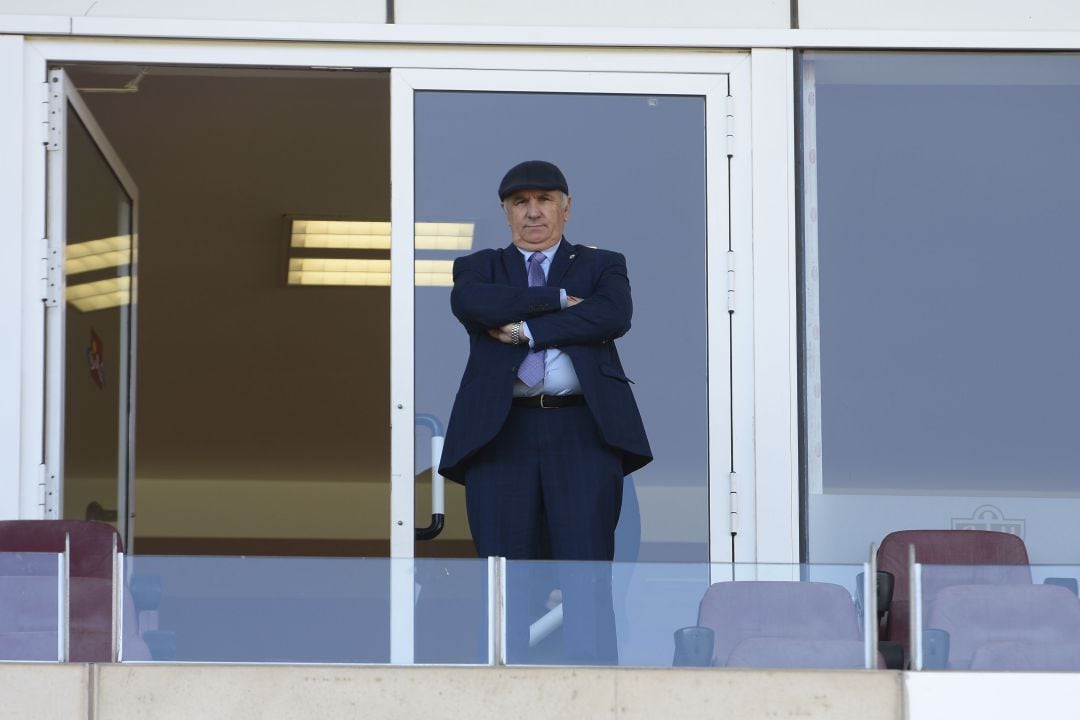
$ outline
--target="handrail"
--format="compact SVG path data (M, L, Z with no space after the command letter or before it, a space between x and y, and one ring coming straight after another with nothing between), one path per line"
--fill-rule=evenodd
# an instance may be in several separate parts
M445 479L438 471L444 440L444 430L441 422L434 414L418 413L415 417L415 425L427 427L431 432L432 511L431 523L426 527L414 529L414 536L416 540L431 540L437 537L443 530L445 523Z

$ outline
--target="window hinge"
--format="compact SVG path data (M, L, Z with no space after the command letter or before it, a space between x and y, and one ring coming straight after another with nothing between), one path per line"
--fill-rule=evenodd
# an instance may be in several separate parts
M735 99L730 95L726 97L726 155L733 158L735 147Z
M50 101L49 96L50 82L43 82L41 85L39 126L41 134L39 139L43 145L47 145L49 140Z
M48 115L47 120L46 149L51 152L60 151L63 146L63 138L64 130L62 121L64 116L63 107L64 100L61 79L62 70L52 70L49 74L49 81L46 85Z
M54 246L48 238L43 238L43 252L41 273L42 277L42 297L46 307L55 307L59 306L63 286L62 267L62 254L60 249Z
M735 536L738 532L739 526L738 519L739 515L737 478L735 472L729 473L730 515L730 533Z
M47 465L43 463L38 466L37 506L38 505L44 508L46 504L46 491L48 475Z
M736 257L734 251L729 250L727 253L727 261L728 265L727 270L727 304L729 313L734 313L736 308Z

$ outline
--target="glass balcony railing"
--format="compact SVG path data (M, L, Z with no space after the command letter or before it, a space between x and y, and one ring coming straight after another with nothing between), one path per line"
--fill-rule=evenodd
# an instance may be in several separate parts
M305 663L398 663L487 664L489 657L487 631L489 624L488 562L481 560L392 560L384 558L303 558L137 556L126 561L127 596L134 604L138 632L125 635L123 660L153 659L180 662ZM392 606L412 616L403 620Z
M64 575L63 555L50 553L0 553L0 661L37 661L56 662L64 658L66 634L63 630L65 619L63 611L67 589L62 582ZM81 592L85 588L79 587L75 592ZM106 598L112 597L107 591Z
M175 662L580 665L655 667L683 666L860 668L879 665L860 601L871 589L866 566L747 565L420 559L177 557L138 556L125 561L125 619L123 661L156 660Z

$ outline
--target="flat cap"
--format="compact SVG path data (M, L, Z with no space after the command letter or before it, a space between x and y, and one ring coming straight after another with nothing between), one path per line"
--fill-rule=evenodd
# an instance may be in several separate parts
M518 164L511 168L502 179L498 192L500 201L504 200L510 195L518 191L527 189L548 190L559 190L568 195L568 187L565 177L557 166L549 162L537 160L530 160Z

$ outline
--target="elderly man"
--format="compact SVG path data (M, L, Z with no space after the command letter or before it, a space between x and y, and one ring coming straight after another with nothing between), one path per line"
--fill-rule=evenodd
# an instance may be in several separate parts
M511 231L511 245L503 249L479 251L455 261L451 308L469 334L470 354L450 419L440 469L444 476L465 484L469 522L478 554L513 559L612 560L624 477L653 459L644 428L614 342L629 330L633 305L624 257L618 253L570 243L562 236L572 205L564 173L547 161L526 161L508 170L497 191Z

